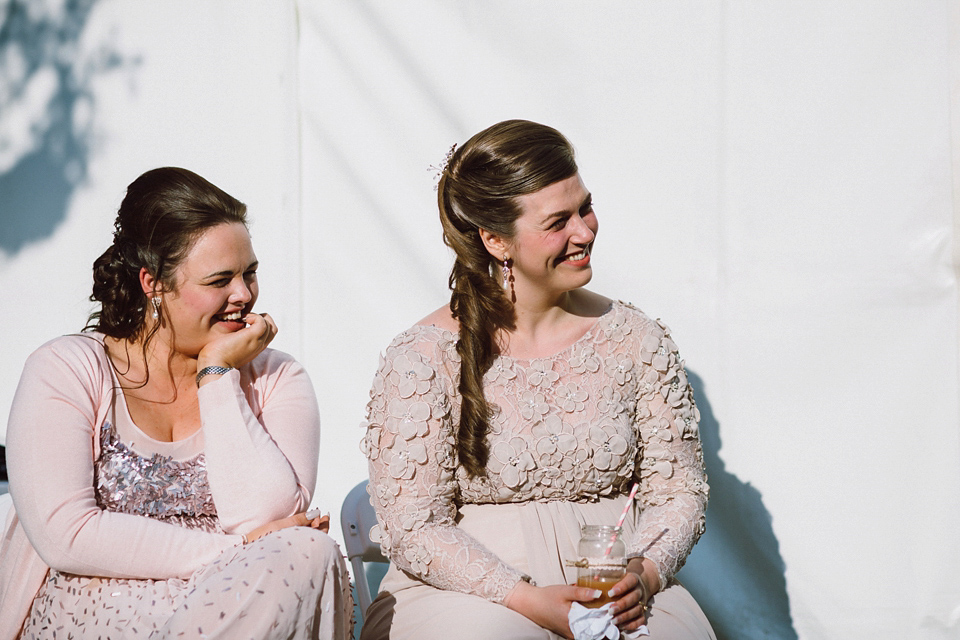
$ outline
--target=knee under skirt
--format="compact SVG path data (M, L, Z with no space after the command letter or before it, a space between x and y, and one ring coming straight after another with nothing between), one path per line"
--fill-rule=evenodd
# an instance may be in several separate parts
M276 531L248 545L233 547L186 579L146 580L101 578L52 572L36 597L20 637L24 639L158 639L162 638L275 639L285 638L346 640L351 637L353 608L349 576L338 545L326 534L300 526Z

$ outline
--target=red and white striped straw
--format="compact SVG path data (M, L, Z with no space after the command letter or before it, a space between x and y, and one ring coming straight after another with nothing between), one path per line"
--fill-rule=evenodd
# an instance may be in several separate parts
M624 521L639 488L639 483L635 483L632 488L622 513L619 518L616 526L618 528L622 527Z
M618 520L614 534L611 537L610 542L605 551L604 556L608 556L612 550L612 547L616 540L619 531L622 526L634 500L640 484L638 482L633 485L625 505L623 511Z

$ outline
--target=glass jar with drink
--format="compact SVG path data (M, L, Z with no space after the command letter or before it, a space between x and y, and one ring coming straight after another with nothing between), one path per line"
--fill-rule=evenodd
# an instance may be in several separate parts
M602 592L601 596L595 600L582 604L589 608L598 608L614 600L609 595L609 590L624 577L626 569L625 546L620 537L621 528L610 525L583 525L581 529L581 537L578 547L580 558L577 562L578 572L577 586L596 589Z

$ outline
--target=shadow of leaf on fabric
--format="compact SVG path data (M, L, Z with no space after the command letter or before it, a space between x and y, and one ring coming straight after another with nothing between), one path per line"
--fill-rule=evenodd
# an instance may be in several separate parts
M779 544L773 532L771 516L763 504L761 493L753 486L740 480L727 470L719 454L721 446L718 424L706 395L704 382L695 373L687 371L701 416L700 431L711 494L707 514L707 528L678 577L698 601L712 624L720 640L797 640L798 636L793 626L785 580L785 565L779 551Z

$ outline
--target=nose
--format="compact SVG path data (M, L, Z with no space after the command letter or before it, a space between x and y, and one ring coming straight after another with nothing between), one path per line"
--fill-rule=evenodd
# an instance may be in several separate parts
M596 236L596 223L592 226L580 215L573 215L570 220L573 225L571 239L575 243L584 245L593 242Z
M245 282L243 278L238 278L234 280L228 301L231 303L246 306L252 299L253 295L249 285Z

